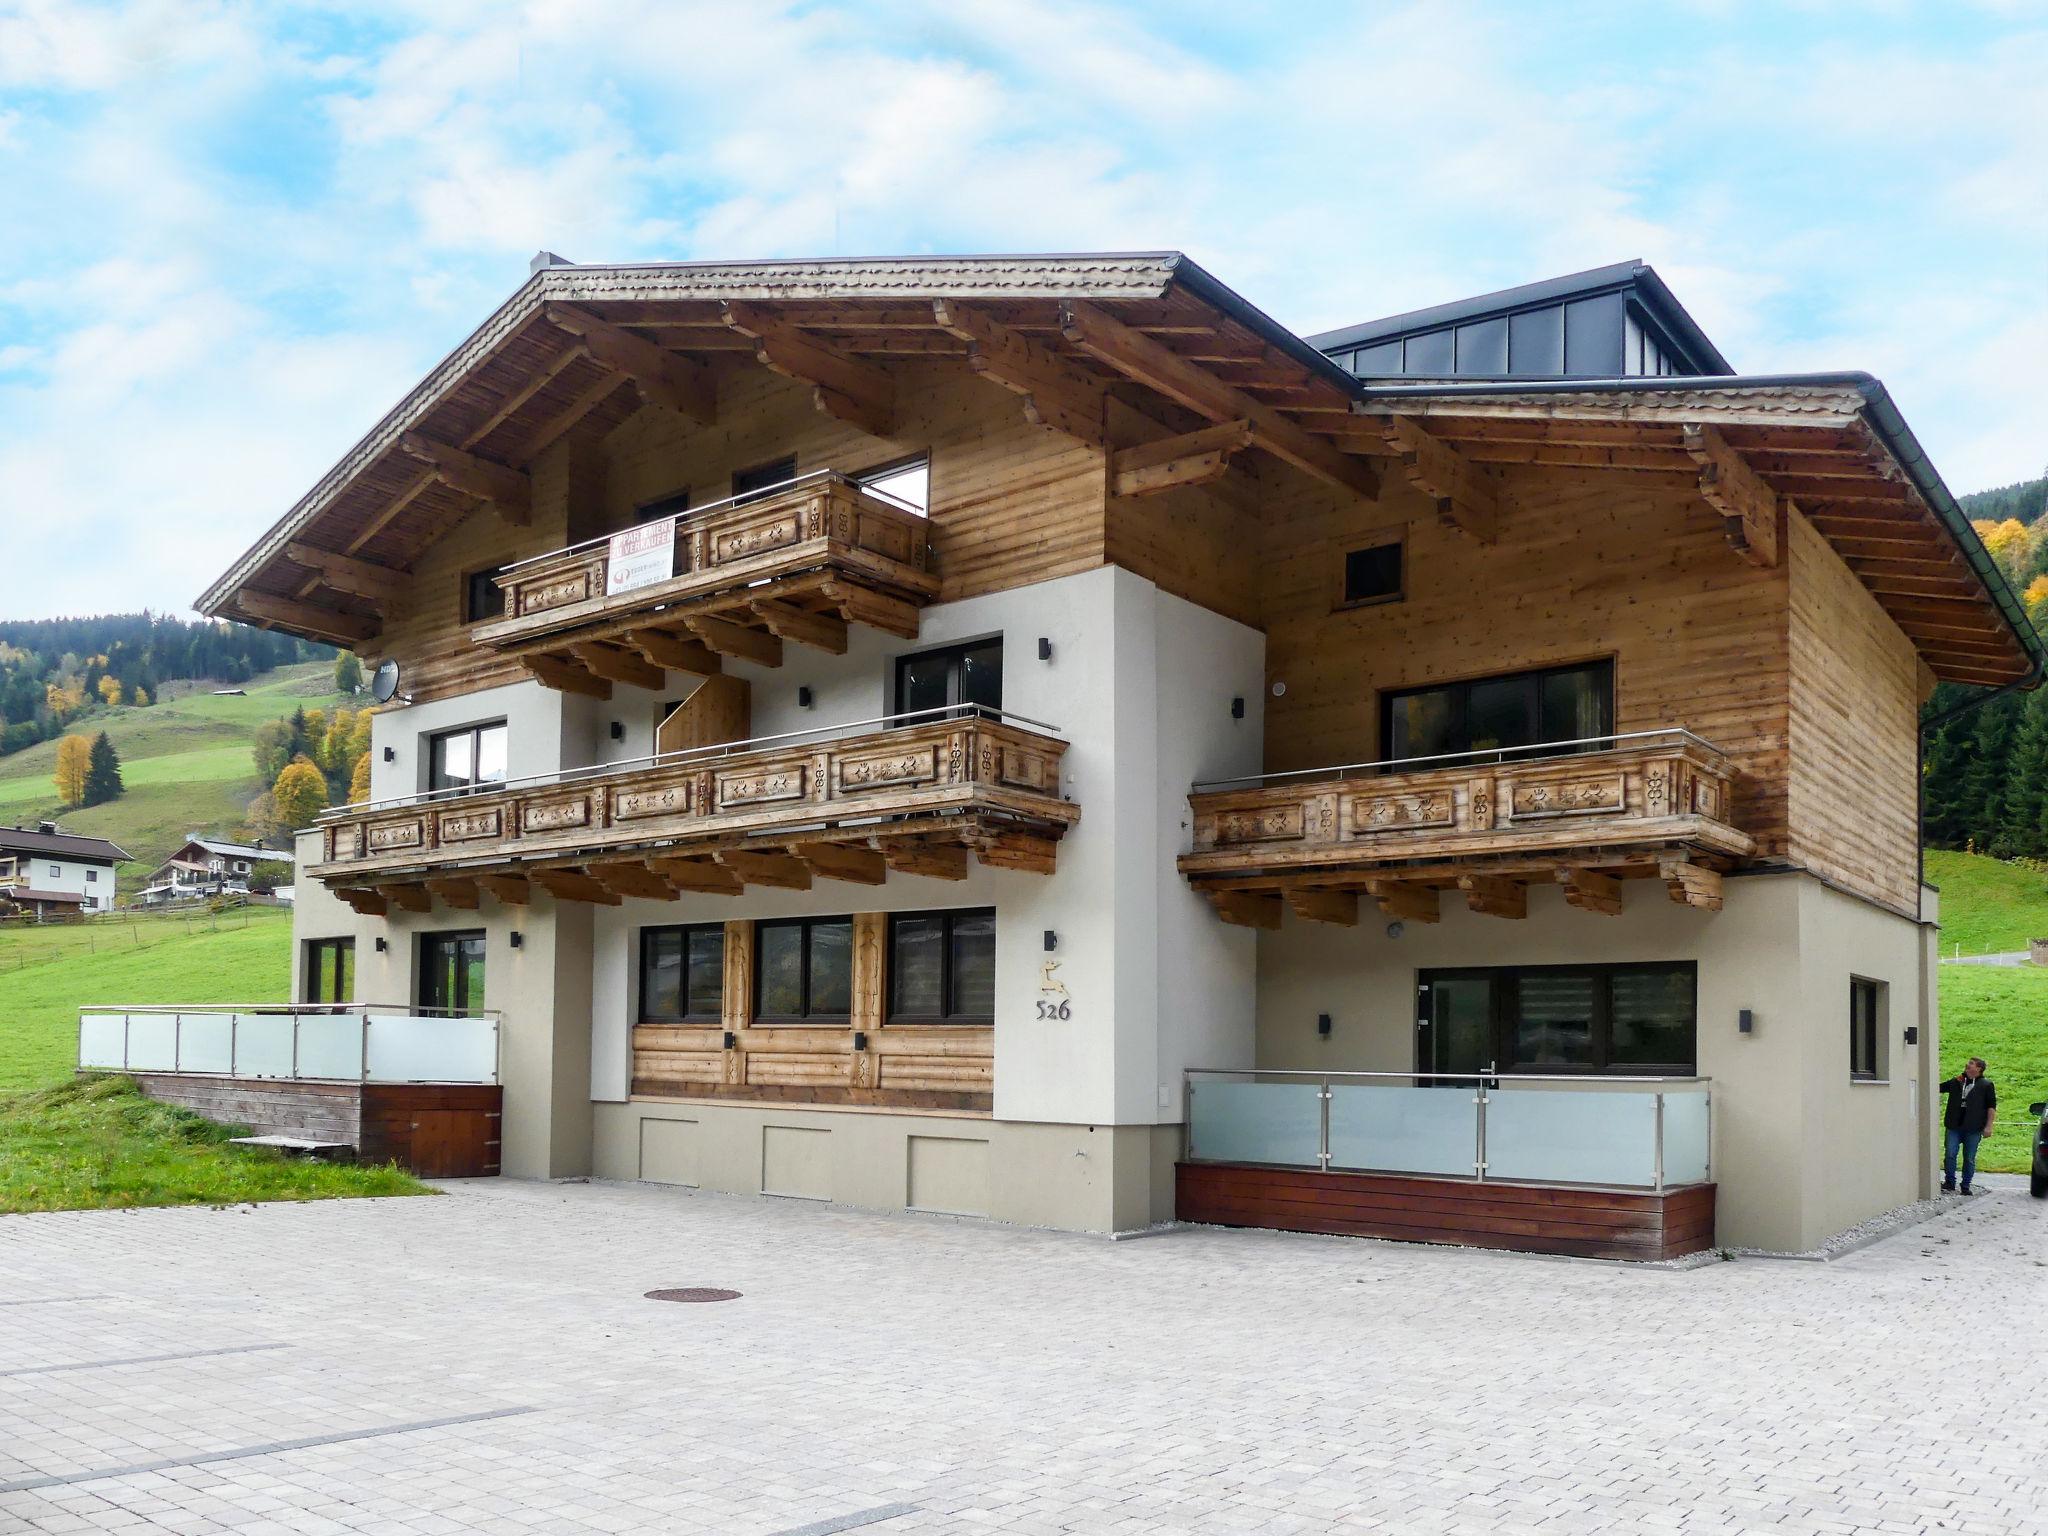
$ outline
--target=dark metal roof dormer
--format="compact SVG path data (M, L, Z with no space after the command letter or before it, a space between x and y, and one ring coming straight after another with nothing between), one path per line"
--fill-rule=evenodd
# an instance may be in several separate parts
M1734 370L1651 267L1637 259L1437 306L1308 337L1309 342L1355 375L1366 378L1521 378L1733 375Z

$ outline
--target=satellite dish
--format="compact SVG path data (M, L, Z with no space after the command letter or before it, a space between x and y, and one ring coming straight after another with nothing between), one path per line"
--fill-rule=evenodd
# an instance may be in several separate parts
M378 665L372 677L371 690L373 696L380 704L389 702L395 697L403 697L398 694L400 668L396 660L386 659ZM405 698L403 702L410 703L410 698Z

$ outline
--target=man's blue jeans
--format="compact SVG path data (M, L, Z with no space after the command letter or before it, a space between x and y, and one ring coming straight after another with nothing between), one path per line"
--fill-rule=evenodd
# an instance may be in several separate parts
M1956 1183L1958 1149L1961 1148L1963 1163L1961 1183L1966 1190L1973 1184L1981 1133L1967 1133L1952 1129L1946 1132L1944 1167L1944 1184L1949 1187Z

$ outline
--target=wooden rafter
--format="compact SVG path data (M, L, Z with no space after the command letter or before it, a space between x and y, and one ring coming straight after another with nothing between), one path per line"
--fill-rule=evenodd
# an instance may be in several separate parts
M808 890L812 882L811 868L807 863L791 855L766 851L727 849L716 852L716 861L747 883L789 889Z
M816 407L823 412L880 438L893 435L895 412L894 382L884 370L825 345L785 319L770 314L749 303L734 301L722 305L723 320L735 332L754 339L757 360L772 370L813 388Z
M643 861L619 860L594 863L587 867L589 875L607 889L621 896L661 900L674 900L677 888Z
M377 633L380 626L371 617L245 588L236 594L235 604L252 621L282 625L296 631L303 631L343 645L359 644Z
M1395 920L1434 923L1440 920L1439 891L1431 886L1386 879L1370 878L1365 881L1365 890L1378 904L1385 915Z
M888 868L882 853L857 844L821 842L793 844L790 852L800 860L817 876L856 884L879 885L885 882Z
M612 693L612 683L592 674L576 663L560 656L534 654L519 656L519 661L523 668L546 687L559 691L576 693L608 701Z
M526 473L432 438L420 432L407 432L400 438L400 445L406 453L427 464L439 479L458 491L485 501L508 523L523 526L530 522L532 510L531 479Z
M782 640L776 635L764 633L727 619L705 614L692 614L682 620L692 633L711 651L769 667L782 665Z
M1704 910L1722 910L1722 876L1716 871L1680 858L1660 860L1657 873L1665 882L1672 901Z
M897 839L880 841L880 850L887 867L894 872L953 881L965 880L968 873L968 853L963 846Z
M1469 873L1460 875L1457 881L1458 889L1464 893L1468 907L1474 913L1510 919L1525 919L1527 915L1527 885L1523 882L1503 877Z
M648 862L666 881L679 891L734 896L743 893L746 884L737 873L707 858L677 857L651 858Z
M433 908L433 895L424 884L388 884L376 886L376 890L392 906L404 911L416 913L429 913Z
M481 904L481 889L478 881L471 877L433 877L424 882L429 892L450 908L462 910L477 910Z
M1399 458L1406 480L1434 503L1439 520L1481 543L1494 543L1509 499L1497 473L1476 463L1410 418L1399 416L1382 417L1385 446Z
M1143 497L1179 487L1213 482L1226 474L1234 455L1254 445L1257 432L1249 419L1238 419L1187 433L1118 450L1111 459L1111 491L1118 497Z
M620 905L622 900L621 896L584 871L568 868L553 868L532 870L532 880L558 900L579 901L602 905Z
M299 541L287 542L285 551L287 558L319 572L322 584L336 591L359 597L381 606L395 600L404 589L408 578L405 573L342 553Z
M1278 895L1239 891L1213 890L1205 893L1220 919L1228 924L1267 930L1278 930L1282 925L1282 900Z
M1247 419L1256 430L1258 447L1308 474L1367 500L1378 497L1380 480L1369 464L1344 452L1233 385L1218 380L1205 369L1091 304L1073 300L1060 307L1060 329L1068 341L1123 375L1217 424Z
M971 370L1021 396L1026 417L1037 425L1059 430L1098 447L1106 446L1105 413L1106 390L1100 381L1077 368L1038 341L1017 333L979 308L950 299L934 300L931 311L940 328L968 344L967 361Z
M756 600L749 605L751 612L779 639L794 641L831 654L844 655L848 647L848 627L846 621L834 614L813 612L780 600Z
M1301 919L1327 924L1350 927L1357 925L1359 900L1356 891L1292 887L1285 894L1288 907Z
M574 306L559 303L546 305L545 316L550 323L581 338L583 348L595 362L631 379L645 402L666 407L703 424L713 424L717 418L716 379L702 366Z
M1698 483L1701 496L1722 516L1728 541L1742 559L1759 566L1772 567L1779 561L1781 498L1744 460L1715 425L1687 423L1681 427L1681 441L1686 452L1699 466Z
M1568 868L1557 871L1557 876L1567 904L1578 909L1605 915L1618 916L1622 910L1622 889L1620 879L1590 869Z
M567 649L584 668L601 679L648 689L660 689L665 681L663 670L630 651L599 641L571 642Z
M627 631L621 638L660 668L705 676L718 675L721 665L719 656L701 643L661 629L640 628Z
M531 895L530 883L524 876L512 874L479 874L476 879L483 890L503 903L511 905L526 905L530 903Z

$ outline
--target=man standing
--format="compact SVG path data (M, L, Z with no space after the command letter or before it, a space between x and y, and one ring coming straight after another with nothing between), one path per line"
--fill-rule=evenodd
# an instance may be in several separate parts
M1958 1150L1962 1153L1961 1194L1972 1195L1979 1143L1995 1127L1996 1085L1984 1075L1987 1066L1983 1058L1971 1057L1960 1075L1943 1082L1938 1087L1946 1095L1944 1176L1942 1192L1956 1191Z

